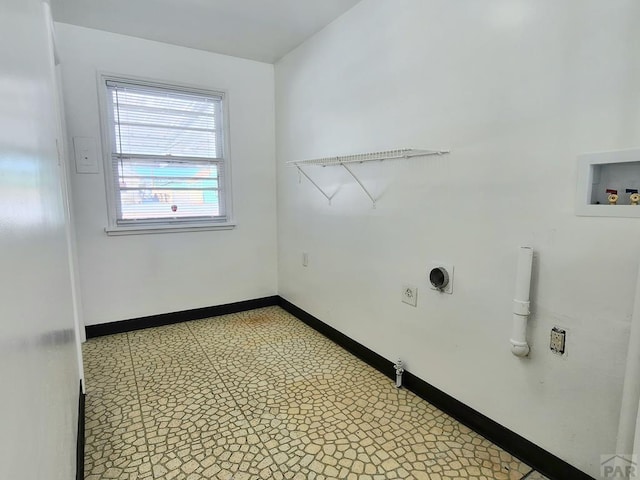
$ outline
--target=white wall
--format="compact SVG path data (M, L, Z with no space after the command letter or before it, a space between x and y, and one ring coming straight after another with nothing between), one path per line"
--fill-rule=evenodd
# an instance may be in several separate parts
M58 23L57 28L62 60L65 104L69 136L94 137L100 146L100 123L97 86L97 72L108 72L227 91L229 100L233 207L237 228L233 230L108 237L103 230L107 224L106 195L102 164L100 175L72 174L72 188L76 226L82 302L86 324L95 324L233 302L276 294L277 285L276 250L276 205L275 201L273 65L246 60Z
M634 219L580 218L574 215L576 159L578 153L640 147L639 34L640 3L633 0L485 0L365 0L276 64L279 270L279 292L285 298L391 360L402 357L411 372L595 477L599 472L600 455L614 451L629 326L638 265L640 224ZM452 149L450 156L354 165L379 199L376 210L348 174L335 167L307 170L329 192L337 191L332 207L304 178L300 185L295 170L284 166L286 161L399 147ZM532 245L536 251L530 359L512 357L509 344L517 246ZM426 267L433 259L455 264L454 295L429 291ZM568 330L568 357L555 357L548 348L550 330L555 324ZM403 282L419 286L417 309L399 302ZM309 267L301 266L302 252L309 252Z
M58 165L56 142L58 131L52 50L42 3L38 0L3 0L0 29L9 43L0 48L0 249L2 257L0 283L0 408L2 415L0 434L0 479L69 480L75 476L75 464L79 375L74 342L74 323L64 207L61 186L63 167Z

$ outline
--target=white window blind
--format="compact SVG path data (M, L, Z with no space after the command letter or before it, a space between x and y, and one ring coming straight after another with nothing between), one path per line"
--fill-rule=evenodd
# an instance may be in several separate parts
M178 225L188 223L226 221L224 182L225 158L222 124L222 94L208 94L169 87L141 84L125 81L106 80L111 138L111 160L117 225L162 224Z

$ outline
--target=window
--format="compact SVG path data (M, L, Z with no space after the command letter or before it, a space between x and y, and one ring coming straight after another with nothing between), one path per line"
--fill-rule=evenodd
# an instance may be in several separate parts
M224 123L224 93L209 92L121 79L103 77L106 94L106 120L109 144L108 195L110 202L110 233L143 230L196 228L222 226L229 227L228 170Z

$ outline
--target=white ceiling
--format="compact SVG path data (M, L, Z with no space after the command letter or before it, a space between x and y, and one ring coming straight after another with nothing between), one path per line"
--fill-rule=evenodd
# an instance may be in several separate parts
M361 0L51 0L53 15L56 21L128 35L271 63L276 61L356 4Z

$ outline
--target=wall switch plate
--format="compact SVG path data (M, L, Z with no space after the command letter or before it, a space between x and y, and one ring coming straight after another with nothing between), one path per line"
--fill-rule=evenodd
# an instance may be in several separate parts
M303 252L302 255L302 265L307 268L309 259L308 254L307 252Z
M401 298L402 302L415 307L417 306L417 287L410 285L402 285L402 294Z
M555 327L551 329L550 343L550 347L551 351L559 355L564 355L566 348L566 331L560 328Z
M96 144L95 138L90 137L73 137L75 157L76 173L83 174L95 174L99 173L99 168Z

